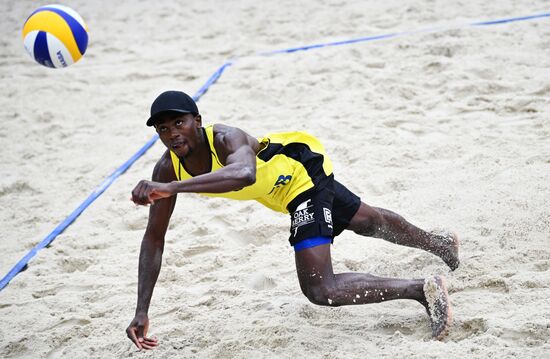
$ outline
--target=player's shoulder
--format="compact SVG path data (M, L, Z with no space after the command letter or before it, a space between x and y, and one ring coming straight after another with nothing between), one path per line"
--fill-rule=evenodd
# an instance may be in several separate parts
M241 132L245 132L243 130L237 127L227 125L225 124L217 123L212 125L214 135L219 135L217 134L223 135L237 131Z
M236 137L249 136L247 132L240 128L223 124L217 123L213 125L213 129L214 141L219 143L223 143L229 139Z
M177 179L175 175L174 169L169 149L168 151L167 149L157 162L153 171L153 177L152 175L154 181L163 182L169 182Z
M225 163L227 156L228 156L244 146L248 146L256 153L259 145L258 140L243 130L237 127L234 127L222 124L215 124L213 129L214 139L214 147L222 163Z

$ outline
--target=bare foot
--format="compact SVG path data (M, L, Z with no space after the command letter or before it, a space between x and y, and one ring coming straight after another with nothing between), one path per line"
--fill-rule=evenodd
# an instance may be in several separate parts
M426 309L430 318L433 339L440 340L446 336L452 321L452 312L444 277L440 276L436 276L425 280L423 289L425 297L425 302L422 302Z
M442 246L435 254L439 256L449 267L453 271L459 267L460 261L458 255L459 248L460 244L458 237L455 233L447 231L432 231L431 234L435 236Z

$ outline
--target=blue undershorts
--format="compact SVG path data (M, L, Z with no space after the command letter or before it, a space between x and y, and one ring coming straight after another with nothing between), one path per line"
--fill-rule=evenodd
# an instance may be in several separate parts
M295 252L301 251L301 250L318 246L332 243L332 239L329 237L317 236L319 237L314 237L305 239L300 241L294 245L294 248Z

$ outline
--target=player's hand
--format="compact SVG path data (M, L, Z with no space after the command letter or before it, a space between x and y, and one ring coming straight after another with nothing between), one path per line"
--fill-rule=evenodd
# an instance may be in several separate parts
M149 325L149 320L147 314L137 314L126 330L127 337L140 349L152 349L158 346L158 342L157 338L150 338L146 337Z
M145 180L141 180L132 191L132 200L135 204L140 205L144 205L153 204L156 200L169 197L174 194L169 183L164 183L156 182Z

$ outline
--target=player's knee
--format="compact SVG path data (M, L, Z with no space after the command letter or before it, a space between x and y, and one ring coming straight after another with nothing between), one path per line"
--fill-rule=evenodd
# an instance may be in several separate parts
M302 288L302 291L311 303L318 305L327 306L337 306L331 297L331 293L332 291L330 287L321 284L321 285L306 286Z
M353 220L353 225L351 229L356 233L361 235L368 236L373 236L381 230L384 226L386 222L384 216L384 215L380 209L372 207L366 207L359 213L356 216Z

